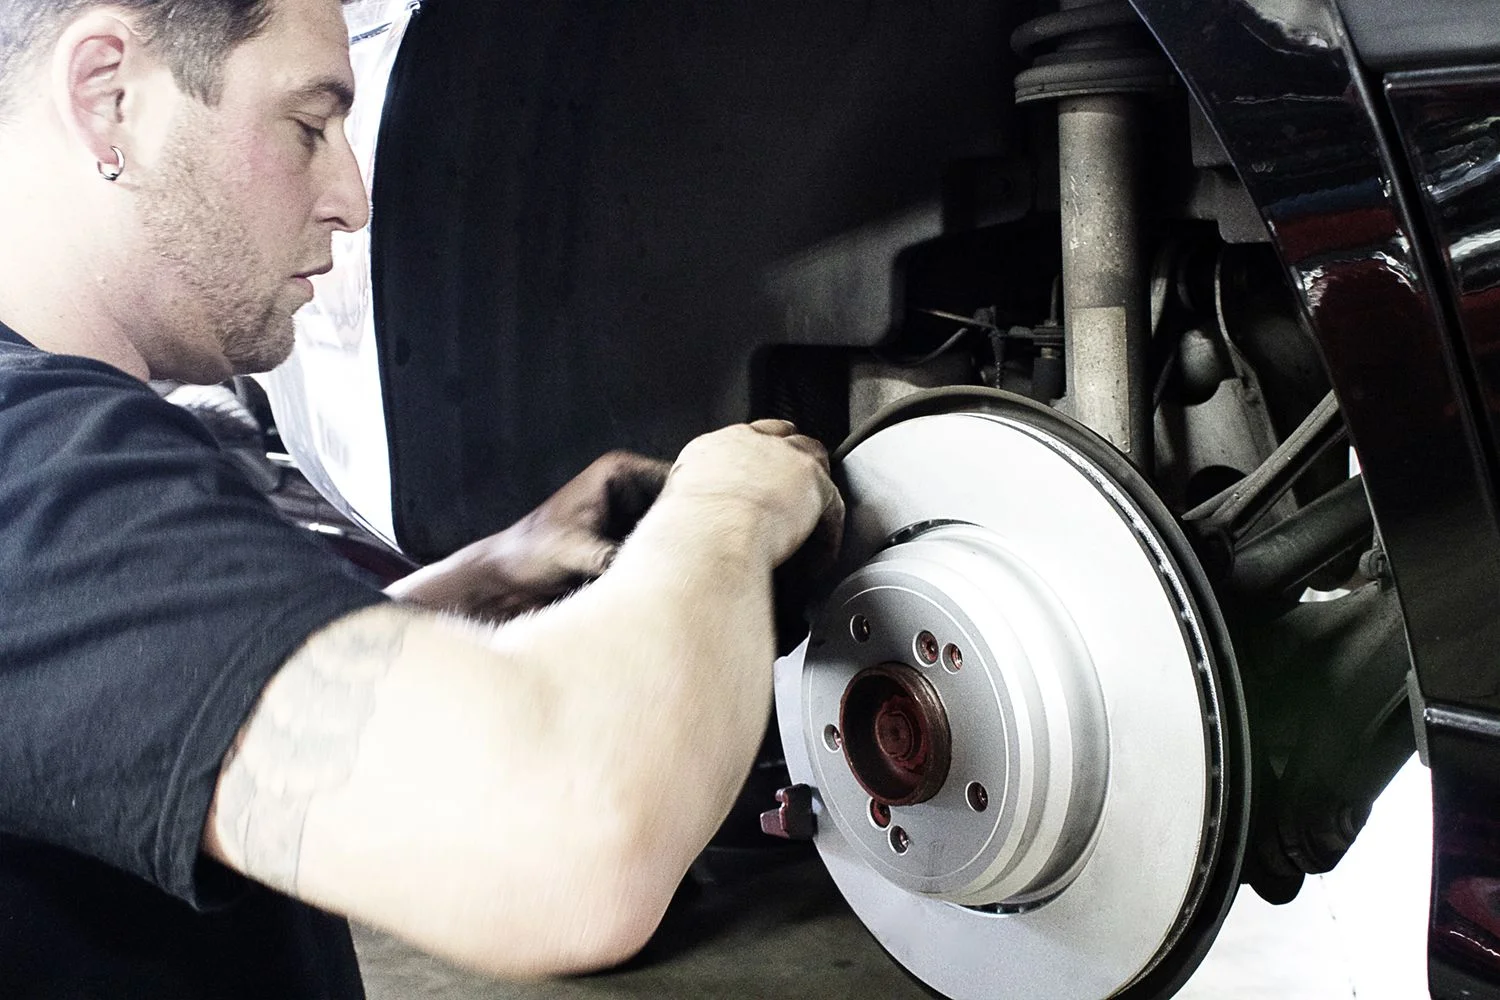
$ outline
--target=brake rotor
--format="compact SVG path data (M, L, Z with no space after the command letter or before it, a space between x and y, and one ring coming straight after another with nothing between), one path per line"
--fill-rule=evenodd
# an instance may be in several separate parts
M842 449L841 473L849 514L842 581L815 613L808 642L776 664L776 700L791 779L813 787L817 849L851 907L892 957L928 987L950 998L1017 996L1038 1000L1167 997L1185 981L1216 934L1236 889L1246 829L1248 740L1232 650L1199 566L1170 515L1122 456L1082 427L1027 400L982 390L950 390L916 396L883 415Z

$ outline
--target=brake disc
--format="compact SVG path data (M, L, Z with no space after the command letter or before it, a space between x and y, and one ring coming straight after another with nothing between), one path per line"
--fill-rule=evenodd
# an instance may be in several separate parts
M890 955L926 986L950 998L1026 997L1035 1000L1165 997L1181 986L1211 942L1234 896L1246 834L1248 738L1232 648L1196 560L1170 515L1120 454L1078 425L1025 399L982 390L948 390L916 396L885 413L842 449L840 468L849 514L842 581L814 613L809 640L776 664L776 702L791 779L812 787L817 849L851 907Z

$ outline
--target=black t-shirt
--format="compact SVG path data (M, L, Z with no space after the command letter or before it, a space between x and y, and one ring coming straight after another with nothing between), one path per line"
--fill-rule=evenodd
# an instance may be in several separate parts
M268 680L308 636L335 619L384 599L308 535L283 522L194 417L160 399L141 382L97 361L43 353L0 325L0 996L8 1000L205 1000L363 997L347 923L257 885L198 855L201 835L222 757Z

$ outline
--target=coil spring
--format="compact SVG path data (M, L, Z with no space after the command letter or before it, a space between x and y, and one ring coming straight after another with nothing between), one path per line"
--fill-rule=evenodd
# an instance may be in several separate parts
M1043 15L1023 23L1011 36L1012 49L1024 59L1031 59L1033 65L1014 79L1017 104L1079 96L1130 93L1160 93L1176 86L1175 74L1127 0L1103 0L1095 3Z

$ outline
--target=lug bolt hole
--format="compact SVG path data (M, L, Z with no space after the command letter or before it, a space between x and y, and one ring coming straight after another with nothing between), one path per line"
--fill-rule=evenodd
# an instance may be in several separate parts
M831 752L839 752L842 747L842 735L838 727L832 724L828 724L823 731L823 741L826 748Z
M869 619L861 614L856 614L851 618L849 626L851 635L857 642L863 643L870 639L872 631Z
M976 812L983 812L987 809L989 802L988 790L979 782L970 782L966 790L966 796L969 806Z
M870 818L877 828L884 829L890 825L891 819L891 811L888 805L872 799L869 808Z
M928 665L934 664L938 661L940 646L935 636L930 632L924 630L917 635L915 642L916 653L921 662Z
M900 855L904 855L910 847L910 838L904 829L899 826L895 826L890 829L889 836L889 840L891 847L896 854Z
M952 673L960 671L963 667L963 653L955 644L948 644L944 651L944 663L945 669Z

